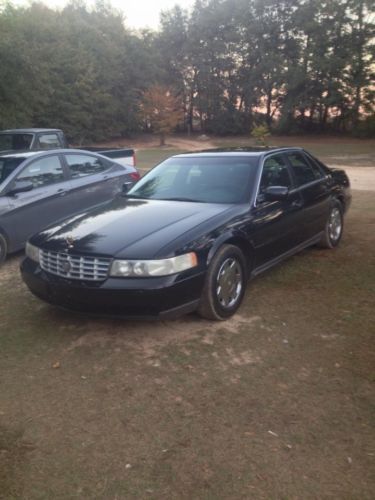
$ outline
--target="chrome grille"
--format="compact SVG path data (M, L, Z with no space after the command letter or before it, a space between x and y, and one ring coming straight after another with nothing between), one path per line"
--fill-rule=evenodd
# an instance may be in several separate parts
M79 256L62 253L40 250L40 265L42 269L50 273L66 278L73 279L97 281L103 280L107 278L109 267L112 259L83 256Z

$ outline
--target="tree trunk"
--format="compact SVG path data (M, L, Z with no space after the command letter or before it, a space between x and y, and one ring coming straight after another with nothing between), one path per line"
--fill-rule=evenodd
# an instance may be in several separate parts
M165 145L165 134L164 132L160 132L160 144L158 145L163 146Z
M272 123L271 111L272 99L272 88L267 91L267 96L266 115L266 122L268 127L270 127Z
M356 125L358 124L360 117L361 95L364 73L364 63L363 59L364 45L363 28L364 30L364 9L365 5L363 0L358 2L358 8L357 12L358 18L358 35L359 39L357 42L357 55L358 59L357 74L357 78L358 82L355 86L355 93L353 111L353 124Z

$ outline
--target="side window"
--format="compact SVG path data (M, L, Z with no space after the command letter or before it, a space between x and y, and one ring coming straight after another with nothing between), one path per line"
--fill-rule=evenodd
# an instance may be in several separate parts
M58 156L52 156L36 160L27 166L17 177L16 181L27 181L32 182L34 188L42 187L48 185L64 181L64 176L62 167Z
M316 173L317 177L324 177L326 174L326 169L328 168L317 159L311 155L309 154L307 157L309 162Z
M60 147L60 143L57 134L44 134L39 136L38 141L38 147L45 149L53 149L58 148Z
M272 186L278 186L291 187L291 181L287 166L285 161L282 155L275 155L265 160L263 167L262 175L260 183L259 194L262 194L267 187Z
M13 149L12 139L12 135L0 134L0 150L8 150L15 149L14 147Z
M289 153L288 158L291 164L294 175L299 186L312 182L322 177L320 170L317 166L313 166L302 153Z
M104 171L108 168L108 164L105 163L105 161L100 159L93 156L85 155L71 154L67 154L65 158L69 168L72 178L79 178L91 175L100 173Z
M0 185L22 162L26 159L21 157L20 157L18 158L6 158L0 159Z

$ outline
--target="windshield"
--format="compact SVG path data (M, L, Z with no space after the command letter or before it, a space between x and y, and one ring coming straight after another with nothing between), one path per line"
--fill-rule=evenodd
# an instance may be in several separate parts
M14 134L7 134L3 133L5 134L0 134L0 150L4 151L7 150L20 150L29 149L32 141L33 135L31 134L24 134L20 133Z
M151 199L185 201L213 203L240 203L249 199L250 187L255 174L257 162L256 158L242 156L242 157L226 156L228 157L176 157L168 159L156 167L142 178L127 194L128 197Z
M25 160L25 158L20 157L16 157L18 158L0 158L0 184Z

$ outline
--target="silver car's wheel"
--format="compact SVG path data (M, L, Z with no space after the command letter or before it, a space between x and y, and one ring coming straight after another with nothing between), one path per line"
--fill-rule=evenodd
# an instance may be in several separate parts
M338 207L335 207L331 210L328 223L328 231L330 240L334 243L340 239L342 231L342 216L340 211Z
M234 306L240 297L243 285L242 270L239 261L232 257L225 260L220 267L217 277L216 290L217 300L223 308L229 308Z
M338 201L334 201L330 209L330 210L323 235L319 245L324 248L328 248L332 249L338 245L343 233L343 211L341 203Z
M221 247L217 252L211 262L208 270L204 287L202 294L198 312L204 318L215 320L225 320L234 314L239 307L242 301L245 289L247 278L247 266L245 258L241 250L237 246L226 244Z

